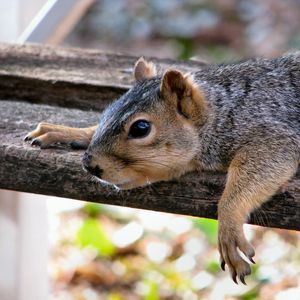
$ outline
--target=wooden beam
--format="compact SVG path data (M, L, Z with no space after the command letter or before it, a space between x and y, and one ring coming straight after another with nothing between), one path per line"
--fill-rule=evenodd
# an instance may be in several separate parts
M1 45L0 50L0 61L2 67L0 73L0 149L0 188L48 195L52 195L95 202L212 218L217 218L217 203L224 187L225 175L213 173L197 173L186 175L179 180L154 184L150 187L120 192L90 181L81 166L82 151L74 151L63 146L45 150L32 147L22 140L26 133L34 128L39 122L44 121L80 127L87 126L97 123L99 112L107 103L127 89L131 84L130 70L136 58L90 51L55 48L42 48L35 46L15 46ZM271 227L300 230L300 172L287 186L285 191L281 192L251 215L250 223ZM201 63L176 63L178 68L188 70L201 67ZM159 61L164 69L175 61Z

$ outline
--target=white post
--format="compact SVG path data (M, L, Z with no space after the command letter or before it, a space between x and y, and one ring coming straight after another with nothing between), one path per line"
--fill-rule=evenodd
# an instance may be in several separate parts
M17 267L18 260L17 262L18 236L19 236L18 229L17 215L18 207L18 201L16 195L16 193L8 191L0 190L0 264L1 268L0 277L0 300L8 300L17 299L17 293L16 295L17 285L17 272L18 266Z
M37 300L48 299L48 274L47 269L49 248L48 239L47 204L47 197L42 195L27 194L23 193L18 193L19 197L18 206L18 229L19 235L18 242L19 246L17 250L18 265L17 276L17 290L18 294L15 299L20 300Z
M39 300L48 298L48 285L47 262L48 251L47 236L47 219L46 200L40 196L0 190L0 300ZM15 42L20 34L25 28L33 17L47 0L0 0L0 41L9 42Z

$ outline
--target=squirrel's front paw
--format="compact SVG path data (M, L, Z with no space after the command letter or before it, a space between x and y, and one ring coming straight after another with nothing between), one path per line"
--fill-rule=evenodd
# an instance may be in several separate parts
M244 285L245 283L245 277L251 273L251 269L249 264L239 255L238 249L254 264L253 257L255 255L255 251L245 238L243 233L228 229L223 228L219 228L218 245L221 259L221 268L225 271L225 265L227 264L231 273L232 278L235 283L237 283L237 276Z
M86 149L89 144L89 136L85 133L84 129L66 127L64 126L51 124L42 122L38 124L37 128L25 136L24 141L30 141L32 146L38 146L43 149L57 143L65 144L69 144L73 149Z
M39 123L35 130L34 130L27 134L25 138L24 137L24 141L31 142L32 147L33 146L40 146L41 148L45 148L51 144L49 143L52 143L54 137L53 134L53 125L51 124L46 123L42 122L43 123ZM54 134L55 136L55 131Z

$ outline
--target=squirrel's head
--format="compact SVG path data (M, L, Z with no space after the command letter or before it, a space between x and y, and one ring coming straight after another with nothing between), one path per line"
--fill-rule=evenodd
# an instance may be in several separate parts
M196 168L196 157L199 147L199 128L206 122L207 110L206 101L202 92L193 81L192 76L173 69L168 70L161 76L157 75L155 66L141 58L135 63L134 74L136 82L131 89L108 107L101 116L99 125L93 137L89 147L83 158L83 163L90 172L103 181L114 185L121 189L128 189L146 185L153 182L172 179Z

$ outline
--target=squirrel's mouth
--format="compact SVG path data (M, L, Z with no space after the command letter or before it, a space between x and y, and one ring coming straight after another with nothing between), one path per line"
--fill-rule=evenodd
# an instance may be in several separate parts
M117 183L113 183L113 184L117 189L122 190L127 190L142 187L144 187L151 184L152 183L148 180L128 180L123 182Z
M127 190L139 187L142 185L136 183L135 181L128 181L124 182L115 184L112 184L117 188L121 190Z
M93 180L99 183L104 186L110 186L115 188L118 190L126 190L147 186L154 182L148 178L143 177L145 176L136 177L132 177L128 176L127 178L121 178L124 180L115 180L118 179L113 180L100 178L96 176L92 176Z
M114 187L119 190L126 190L136 188L142 186L133 180L128 180L123 182L117 183L110 182L99 178L99 177L94 176L95 180L101 184L105 186L110 186Z

